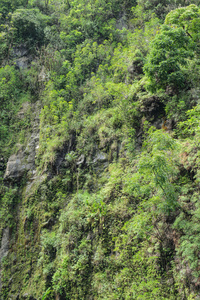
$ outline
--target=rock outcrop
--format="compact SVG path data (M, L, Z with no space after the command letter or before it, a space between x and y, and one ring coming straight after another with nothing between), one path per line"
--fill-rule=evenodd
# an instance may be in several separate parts
M25 150L21 149L15 154L11 155L7 163L6 172L5 170L4 179L7 180L17 180L21 178L25 173L28 173L30 177L34 175L36 171L35 160L36 156L36 152L39 146L39 108L39 104L36 104L34 110L34 115L35 115L32 126L32 133L30 137L26 146ZM21 114L20 117L23 117L23 114Z
M8 253L9 247L9 238L10 234L9 229L8 227L3 230L2 240L1 238L0 258L0 289L2 288L1 277L1 263L4 257L6 257Z
M15 47L12 49L12 53L11 55L13 58L17 67L18 68L24 70L22 69L27 69L30 64L32 60L32 59L31 55L29 55L27 47L25 45L21 45L17 47Z

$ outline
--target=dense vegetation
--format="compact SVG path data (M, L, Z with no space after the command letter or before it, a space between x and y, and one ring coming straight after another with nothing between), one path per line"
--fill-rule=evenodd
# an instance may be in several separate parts
M9 228L10 234L9 252L1 261L0 299L127 299L199 299L200 287L200 212L199 188L200 178L200 99L200 1L171 0L109 0L1 0L0 5L0 172L0 236L2 240L4 228ZM10 155L23 155L27 153L30 141L34 137L37 117L39 117L39 145L36 150L34 175L27 169L14 178L4 176Z

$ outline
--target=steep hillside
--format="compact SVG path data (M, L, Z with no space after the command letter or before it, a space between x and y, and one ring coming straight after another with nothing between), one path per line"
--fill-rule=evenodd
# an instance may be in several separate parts
M154 0L147 1L141 0L95 0L1 0L0 5L0 111L1 117L0 134L0 299L59 300L92 299L97 300L160 299L200 299L200 187L200 85L200 1L165 0L161 2Z

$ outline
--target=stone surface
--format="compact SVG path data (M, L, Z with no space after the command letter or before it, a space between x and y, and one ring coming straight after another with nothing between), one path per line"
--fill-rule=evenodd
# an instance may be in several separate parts
M82 154L78 159L76 163L77 166L79 166L83 164L84 164L85 160L85 156Z
M6 172L5 170L4 179L6 180L10 180L10 179L14 180L19 179L27 172L29 173L29 177L34 176L36 171L35 161L36 155L37 150L39 146L39 114L40 110L39 108L39 104L35 103L37 104L34 104L34 110L36 110L32 113L36 116L35 117L32 124L32 132L28 140L28 142L25 148L25 150L21 149L15 154L11 155L7 163ZM28 109L26 104L25 106L25 103L20 113L20 118L23 118L24 110Z
M8 227L4 229L3 232L1 243L0 254L0 263L4 257L8 254L9 246L9 229Z
M17 154L13 154L9 159L7 165L6 171L4 177L4 179L14 179L21 178L24 174L26 172L30 171L30 174L33 175L35 174L35 164L36 148L38 147L39 141L39 134L37 133L33 133L30 138L27 146L25 150L24 151L20 150Z
M23 70L24 69L28 68L33 58L32 57L29 53L28 48L24 45L20 45L18 46L13 48L12 51L11 57L12 57L15 63L18 68Z
M12 155L9 159L7 165L6 171L4 177L4 179L9 179L7 178L14 179L20 177L24 174L24 172L26 169L26 165L24 161L24 152L20 151L18 152L20 153Z
M22 57L15 60L16 65L18 68L23 70L24 69L28 68L29 62L30 64L30 61L29 57Z
M127 18L125 14L126 13L122 13L118 20L117 20L116 24L116 28L120 30L123 30L125 28L127 29L128 28L127 25Z
M46 70L44 66L42 66L41 70L38 77L38 81L40 82L44 82L48 80L49 78L49 74Z
M97 162L101 163L102 162L106 162L107 161L107 157L105 153L101 152L98 152L95 156L93 160L93 163L97 163Z
M26 46L24 45L20 45L18 46L13 48L12 51L14 53L12 53L14 57L19 57L17 58L22 57L28 55L28 50Z
M9 240L10 234L9 229L8 227L3 230L2 240L1 238L0 258L0 289L2 288L1 275L1 263L4 257L6 257L8 253L9 249Z
M22 108L20 110L17 115L18 118L23 119L26 112L30 109L31 109L31 105L30 102L26 101L28 102L24 102L22 105Z

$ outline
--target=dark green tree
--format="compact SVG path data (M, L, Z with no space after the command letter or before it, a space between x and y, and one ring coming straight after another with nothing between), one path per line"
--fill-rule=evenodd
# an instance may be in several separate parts
M190 5L186 7L181 7L177 9L170 12L167 16L165 20L165 24L170 25L174 27L181 27L192 40L198 43L199 42L200 34L199 35L200 29L200 11L199 7L193 4Z
M189 58L192 58L193 54L194 45L189 36L185 32L181 27L175 28L168 25L163 25L153 41L151 45L150 52L147 57L147 60L144 69L146 75L149 79L150 83L148 87L151 91L155 91L160 89L173 91L173 93L177 93L186 86L187 78L187 74L185 68L187 65Z
M25 43L29 45L27 46L40 45L44 43L44 29L47 24L49 20L48 16L47 16L43 14L37 9L26 9L22 8L24 9L18 9L13 13L12 18L13 25L15 29L15 33L14 40L17 43Z

